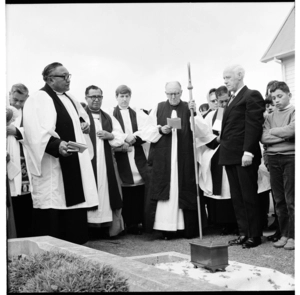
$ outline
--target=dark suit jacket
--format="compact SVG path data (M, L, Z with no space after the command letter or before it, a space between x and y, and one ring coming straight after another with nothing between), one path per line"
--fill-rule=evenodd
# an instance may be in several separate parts
M261 157L261 152L259 142L261 137L264 120L263 114L265 110L264 100L261 94L255 90L251 90L244 86L235 98L225 110L222 122L222 126L220 140L220 156L219 165L241 165L241 160L245 150L255 155L253 161L260 163Z

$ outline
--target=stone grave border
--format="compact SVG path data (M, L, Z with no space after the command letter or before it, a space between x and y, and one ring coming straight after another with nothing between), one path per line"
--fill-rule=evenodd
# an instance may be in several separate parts
M196 280L163 270L151 265L153 261L158 261L158 263L176 261L184 259L189 259L189 256L175 252L168 252L132 257L122 257L98 250L79 245L48 236L35 237L12 239L8 239L7 244L7 256L9 257L22 254L31 255L37 254L46 251L59 251L71 254L75 254L81 257L97 263L109 265L122 276L128 279L129 290L133 292L166 291L173 291L177 292L184 291L233 291L229 289L217 286L200 279Z

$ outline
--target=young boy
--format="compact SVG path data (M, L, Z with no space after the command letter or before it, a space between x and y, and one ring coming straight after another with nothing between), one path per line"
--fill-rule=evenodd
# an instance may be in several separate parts
M267 146L268 163L270 175L271 186L276 204L275 209L278 216L279 226L281 233L281 239L272 244L277 248L283 247L287 250L294 250L294 202L295 196L294 192L295 188L295 107L290 104L291 95L289 88L285 82L276 82L271 86L270 91L276 110L267 116L264 124L261 142Z

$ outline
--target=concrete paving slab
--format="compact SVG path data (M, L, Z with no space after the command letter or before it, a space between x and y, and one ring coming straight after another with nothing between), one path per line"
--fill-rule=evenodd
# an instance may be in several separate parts
M229 265L226 267L226 271L222 271L212 272L202 267L195 268L191 260L190 255L183 254L175 252L163 252L154 254L129 257L128 258L157 267L164 270L183 275L185 277L197 279L201 279L219 286L232 289L236 291L295 291L295 280L291 275L287 275L270 268L259 267L248 264L241 263L233 261L229 261Z

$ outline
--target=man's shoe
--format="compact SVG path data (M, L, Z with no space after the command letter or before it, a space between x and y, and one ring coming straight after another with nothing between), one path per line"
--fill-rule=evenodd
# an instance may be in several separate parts
M287 244L288 238L283 236L282 235L281 239L274 243L273 242L273 246L277 248L281 248L285 246Z
M135 235L140 235L142 234L142 230L137 226L139 225L133 225L127 228L127 233Z
M246 236L240 236L236 239L235 239L228 241L229 246L236 245L241 245L246 242L246 240L249 238Z
M172 240L170 239L174 238L175 232L166 231L162 231L162 236L163 240Z
M252 248L256 247L261 244L261 238L259 237L255 237L251 238L248 238L246 242L241 246L244 248Z
M281 238L281 235L279 231L276 231L273 235L267 236L267 240L269 241L276 242Z
M294 250L295 248L295 244L294 239L290 238L286 241L288 242L284 245L284 249L287 250Z

